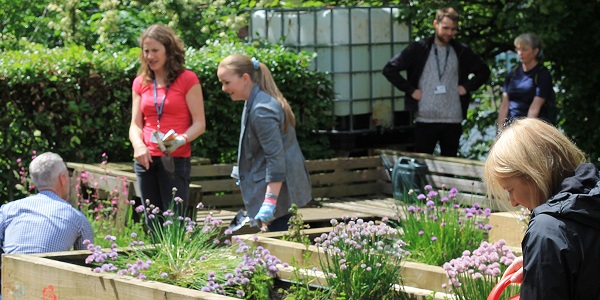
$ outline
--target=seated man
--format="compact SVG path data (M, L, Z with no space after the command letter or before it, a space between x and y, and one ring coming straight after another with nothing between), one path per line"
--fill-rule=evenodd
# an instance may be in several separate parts
M60 156L54 153L48 152L36 157L29 166L29 172L32 182L40 193L25 198L7 203L0 207L0 242L4 254L22 254L66 251L72 249L79 250L87 248L83 240L89 240L92 244L94 235L90 224L83 213L71 206L68 201L70 190L70 178L66 165Z

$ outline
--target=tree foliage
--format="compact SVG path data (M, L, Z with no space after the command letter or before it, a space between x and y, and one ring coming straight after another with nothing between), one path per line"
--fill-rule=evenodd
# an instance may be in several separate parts
M493 74L490 84L476 96L477 109L470 111L466 135L470 135L469 128L485 128L494 125L505 71L505 62L496 60L497 54L514 49L513 40L520 33L531 32L538 34L544 43L545 64L551 71L556 86L559 111L559 125L597 164L600 154L595 145L600 144L600 134L588 129L599 127L600 119L594 117L600 110L600 99L594 88L600 85L600 64L596 54L600 40L597 33L600 11L600 0L576 0L455 0L451 1L425 0L360 1L354 0L324 1L280 0L176 0L164 1L154 0L126 1L106 0L36 0L32 1L0 0L0 49L19 49L22 40L43 44L50 48L73 44L80 45L89 50L120 51L137 45L137 36L150 24L163 23L175 28L189 47L202 48L209 40L224 39L237 39L238 30L247 24L247 8L268 7L372 6L395 5L402 9L401 20L410 22L414 40L419 40L432 34L432 23L436 8L451 6L457 9L461 16L458 39L468 44L492 66ZM470 137L478 139L465 157L484 157L494 137Z

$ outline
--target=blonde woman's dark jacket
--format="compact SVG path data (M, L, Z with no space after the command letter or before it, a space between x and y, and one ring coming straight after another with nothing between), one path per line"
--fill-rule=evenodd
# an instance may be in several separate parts
M244 202L248 215L252 218L257 214L264 199L266 188L268 182L283 182L281 190L279 194L274 219L287 214L292 203L296 203L300 207L304 206L312 199L311 192L311 185L304 157L298 143L294 127L289 126L285 132L285 113L280 103L274 98L262 90L255 84L249 98L246 102L242 119L240 138L238 150L238 170L232 171L232 177L238 178Z
M598 276L600 268L600 175L594 165L590 163L584 163L577 168L574 175L563 180L559 191L545 203L533 209L530 223L522 243L524 262L524 276L521 288L521 299L534 300L577 300L600 299L600 286Z

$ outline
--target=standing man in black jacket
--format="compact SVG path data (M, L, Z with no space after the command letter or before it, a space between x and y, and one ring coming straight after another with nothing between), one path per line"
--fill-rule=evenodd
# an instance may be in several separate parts
M383 70L384 76L397 88L405 93L405 109L416 112L415 119L415 151L422 153L433 153L436 145L439 141L442 156L457 156L462 128L461 122L466 118L468 106L471 99L470 92L476 90L488 80L490 73L489 67L465 44L454 40L457 31L459 18L458 13L452 8L442 8L437 11L433 24L435 32L432 37L412 43L400 53L393 57L386 65ZM407 73L407 80L399 73L405 69Z

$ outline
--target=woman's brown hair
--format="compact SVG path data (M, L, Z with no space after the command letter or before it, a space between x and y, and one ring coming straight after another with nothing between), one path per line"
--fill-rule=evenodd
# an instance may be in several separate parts
M155 79L155 74L149 67L145 60L144 55L143 43L146 38L151 38L162 44L166 50L166 60L164 68L167 72L167 75L165 79L165 84L168 85L172 84L180 73L184 71L185 57L185 52L183 42L175 33L172 29L164 25L156 24L147 28L145 32L137 39L142 50L139 56L139 60L141 64L139 75L142 75L142 83L146 85L151 81Z

